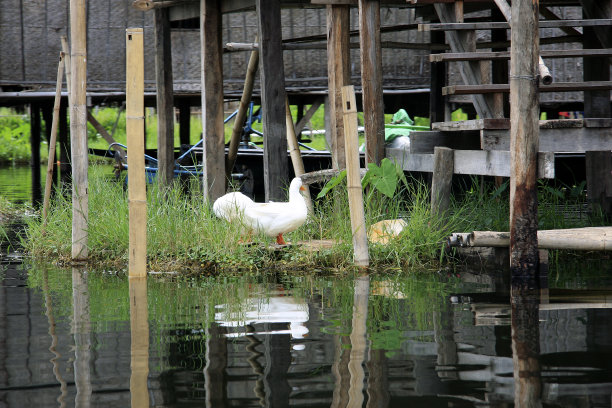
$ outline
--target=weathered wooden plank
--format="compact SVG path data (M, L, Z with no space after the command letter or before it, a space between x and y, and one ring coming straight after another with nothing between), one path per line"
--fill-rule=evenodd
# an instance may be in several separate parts
M223 109L223 82L222 59L222 37L221 33L222 25L220 0L201 0L200 28L202 55L201 77L202 83L202 117L204 174L203 179L205 197L212 202L225 193L225 163Z
M285 197L285 188L287 184L288 168L285 113L285 96L284 73L281 43L282 34L281 29L280 0L256 0L260 45L260 75L262 106L262 116L264 139L264 175L265 201L283 201Z
M510 23L506 22L469 22L467 23L438 23L418 24L418 31L446 31L475 30L510 29ZM609 26L612 25L612 19L577 19L573 20L541 20L539 23L539 28L583 27Z
M380 41L380 4L378 0L359 0L359 26L360 32L359 36L361 48L360 56L361 64L362 99L365 134L366 156L366 162L380 164L384 156L384 114L382 80L382 53Z
M586 162L587 194L593 211L597 213L600 211L608 216L612 214L612 154L609 148L607 151L586 151Z
M501 118L499 119L488 118L486 119L482 119L459 121L452 121L433 123L432 126L432 130L445 131L470 131L486 129L510 129L510 120Z
M490 52L484 51L479 52L452 53L430 54L430 62L445 62L468 61L491 60L509 60L511 54L507 51ZM541 58L570 58L595 57L608 57L612 56L612 48L607 48L605 49L578 49L556 50L541 50Z
M539 152L580 152L606 150L612 149L612 133L609 128L575 128L547 129L540 129L539 146ZM481 145L483 150L509 150L510 146L510 133L506 130L488 130L486 129L481 131Z
M510 177L510 151L459 150L454 150L454 174L465 174L493 176ZM405 171L432 172L434 168L433 164L434 158L434 154L411 154L402 149L396 149L386 148L387 157L400 164ZM537 173L539 178L554 178L554 153L539 153Z
M174 125L173 82L171 40L169 13L168 8L158 8L154 10L155 20L155 66L157 91L156 95L157 111L157 138L158 160L158 184L163 185L168 185L174 177Z
M431 131L415 131L410 133L410 153L433 153L436 146L448 147L454 149L462 149L475 150L480 149L480 131L457 131L453 132Z
M348 29L350 25L350 9L346 6L335 6L327 6L327 48L329 100L330 107L329 112L329 125L332 132L331 136L332 166L338 169L342 169L346 167L344 148L344 132L342 98L341 90L343 86L350 84L350 50L349 45L350 37ZM302 128L296 127L296 131L300 132Z
M540 85L538 88L540 92L569 92L595 90L608 90L612 89L612 81L593 81L589 82L573 82L569 83L559 82L552 83L551 85ZM465 95L497 93L501 92L506 93L510 92L510 84L484 84L482 85L457 85L445 87L442 89L443 95Z

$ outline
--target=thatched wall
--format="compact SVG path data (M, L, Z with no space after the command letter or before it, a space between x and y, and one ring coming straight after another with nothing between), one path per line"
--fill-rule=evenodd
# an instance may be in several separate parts
M2 0L0 17L0 86L9 90L12 86L32 88L50 88L54 86L57 66L57 57L61 47L60 36L69 34L69 0ZM88 90L123 90L125 78L125 29L129 27L143 27L145 35L145 80L150 91L154 88L153 12L142 12L131 7L131 0L90 0L87 9ZM172 33L173 63L175 89L200 91L200 43L199 32L197 28L175 28ZM428 84L428 63L425 51L383 49L384 82L386 87L422 87ZM287 87L326 87L327 66L325 49L284 51ZM289 9L282 12L283 38L325 34L325 9ZM254 11L223 15L223 42L252 42L258 29ZM226 89L241 89L249 54L247 51L224 54L224 79ZM410 9L383 9L381 13L383 25L404 24L414 21L414 11ZM383 41L424 41L417 32L383 33ZM360 84L360 67L358 50L351 50L353 83ZM351 19L351 28L357 28L357 13L354 9ZM357 42L359 38L355 37L351 40Z

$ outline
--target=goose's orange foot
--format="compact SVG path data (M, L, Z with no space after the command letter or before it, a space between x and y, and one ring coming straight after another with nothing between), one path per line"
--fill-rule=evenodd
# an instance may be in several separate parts
M283 238L282 233L281 233L277 235L276 242L279 245L287 245L287 244Z

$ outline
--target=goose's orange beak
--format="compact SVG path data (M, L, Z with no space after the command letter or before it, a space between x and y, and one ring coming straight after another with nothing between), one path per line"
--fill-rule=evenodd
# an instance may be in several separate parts
M302 185L301 187L300 185L300 191L306 191L306 187Z

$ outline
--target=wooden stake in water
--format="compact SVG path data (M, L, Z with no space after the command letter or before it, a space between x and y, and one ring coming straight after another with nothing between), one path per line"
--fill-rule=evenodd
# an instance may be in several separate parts
M49 205L53 173L53 165L55 158L55 150L57 135L57 131L59 114L61 98L62 80L64 68L64 53L60 51L60 56L58 65L55 98L54 102L51 132L49 143L48 164L45 185L45 190L43 204L43 225L46 225L47 221L47 214Z
M71 77L70 98L71 102L70 113L71 154L72 168L72 248L71 255L73 260L86 260L88 256L87 242L88 237L88 167L87 132L86 105L86 87L87 83L86 60L86 0L70 0L71 53Z
M128 188L129 210L129 277L146 277L146 195L144 149L144 69L143 28L128 28L126 32L126 129L128 152Z
M360 163L358 146L357 115L354 86L342 86L343 113L347 175L347 185L354 251L354 261L357 266L367 267L369 264L369 256L363 202L363 192L361 184L360 169Z

